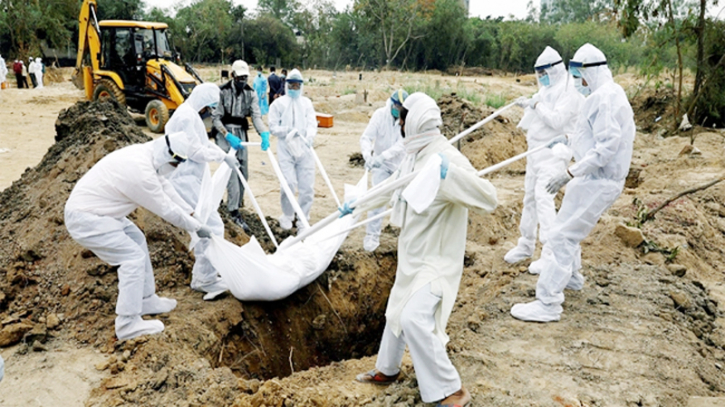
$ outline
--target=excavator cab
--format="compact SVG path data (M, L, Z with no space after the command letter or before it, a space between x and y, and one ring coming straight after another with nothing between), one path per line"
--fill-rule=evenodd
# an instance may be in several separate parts
M202 81L198 74L187 63L183 69L175 63L180 60L170 45L167 35L168 26L164 23L136 21L110 20L98 22L96 18L96 0L84 0L79 19L79 42L77 63L74 84L85 89L87 98L93 100L110 97L125 105L132 111L145 114L147 125L151 131L161 133L173 112L190 94L194 87Z

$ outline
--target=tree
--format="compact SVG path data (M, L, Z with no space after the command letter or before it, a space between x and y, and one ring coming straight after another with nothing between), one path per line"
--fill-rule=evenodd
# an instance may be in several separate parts
M281 21L289 25L291 25L296 14L299 13L302 7L298 1L294 0L259 0L258 7L260 14L268 14Z
M143 0L98 0L98 20L141 20L143 17Z
M232 16L233 7L231 0L201 0L179 10L176 15L176 26L177 33L175 37L183 50L185 55L193 61L203 61L220 60L224 63L224 50L229 33L233 25Z
M77 26L77 18L79 10L79 5L76 0L0 0L0 36L3 42L16 57L24 58L30 54L41 55L41 41L45 40L50 47L63 47L69 44L74 27Z
M422 0L355 0L354 9L364 17L368 23L367 29L375 30L380 33L384 57L383 66L389 67L401 51L411 39L419 38L423 35L414 36L413 29L418 19L423 17L423 13L427 11L424 6L430 6L431 2Z
M540 21L544 23L555 24L561 24L583 22L590 20L604 20L614 7L613 0L554 0L546 5L542 5L540 13Z

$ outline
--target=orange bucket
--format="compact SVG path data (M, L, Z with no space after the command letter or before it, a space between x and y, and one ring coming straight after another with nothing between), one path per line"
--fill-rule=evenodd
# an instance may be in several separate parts
M9 85L8 87L8 82L3 82L1 83L0 84L0 89L8 89Z

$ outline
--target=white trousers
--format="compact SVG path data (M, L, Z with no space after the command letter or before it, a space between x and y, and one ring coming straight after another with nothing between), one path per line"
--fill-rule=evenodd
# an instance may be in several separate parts
M428 284L416 292L407 303L401 315L400 320L402 331L398 338L386 323L376 364L377 370L386 375L391 376L399 373L404 350L407 343L411 355L422 399L426 403L434 402L445 398L461 389L461 381L458 373L448 357L445 346L434 333L435 323L434 317L436 310L440 307L441 297L432 293Z
M289 187L293 194L298 193L298 204L309 221L311 208L314 198L315 165L315 161L311 151L306 151L306 153L300 157L294 157L288 150L284 141L278 142L278 157L280 168ZM293 207L283 189L281 192L281 206L285 217L289 219L294 219L295 213Z
M201 183L207 164L187 160L186 162L179 164L178 168L173 172L169 179L177 192L192 208L196 208L198 202L200 198ZM197 244L194 249L195 262L193 267L191 284L192 288L215 282L218 278L218 274L207 257L206 251L210 243L210 239L202 238ZM212 230L214 234L224 236L224 225L218 212L215 210L210 214L207 224Z
M517 244L533 253L536 241L537 225L539 230L539 240L545 244L556 215L554 200L554 194L549 194L546 190L547 183L555 176L565 170L566 166L563 160L554 156L550 150L546 149L529 157L527 161L524 187L525 191L522 214L519 228L521 236Z
M536 297L545 304L552 305L561 305L564 301L564 290L575 272L579 272L581 251L580 243L589 234L605 211L616 201L623 189L624 181L616 181L604 179L593 179L585 177L572 180L567 186L565 195L560 209L552 226L549 238L542 252L542 270L537 283Z
M381 167L372 169L371 173L372 177L372 186L374 187L387 179L392 175L393 171ZM378 241L382 228L383 219L378 219L378 220L368 223L366 229L366 235ZM368 218L375 216L385 210L385 206L374 209L368 212Z
M119 292L116 307L116 314L123 316L134 316L141 315L143 298L147 298L155 293L155 284L153 271L145 237L139 228L126 218L119 219L77 211L65 212L65 224L68 231L74 240L84 247L90 250L103 261L113 266L119 266L118 272L118 288Z

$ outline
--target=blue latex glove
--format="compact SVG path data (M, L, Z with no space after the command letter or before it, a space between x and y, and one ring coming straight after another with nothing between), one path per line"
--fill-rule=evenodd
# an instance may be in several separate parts
M263 151L267 151L270 145L269 141L270 137L270 132L266 131L260 134L262 140L261 145L262 152Z
M341 218L345 216L353 213L354 209L354 208L349 207L356 201L354 199L344 203L343 206L338 208L338 210L341 213L339 217Z
M445 179L447 175L449 164L450 163L449 158L445 155L441 153L439 153L439 155L442 159L440 167L440 175L441 179Z
M230 146L236 150L243 150L244 148L245 147L241 144L242 142L240 138L236 136L231 133L227 133L225 137L225 139L229 142Z

